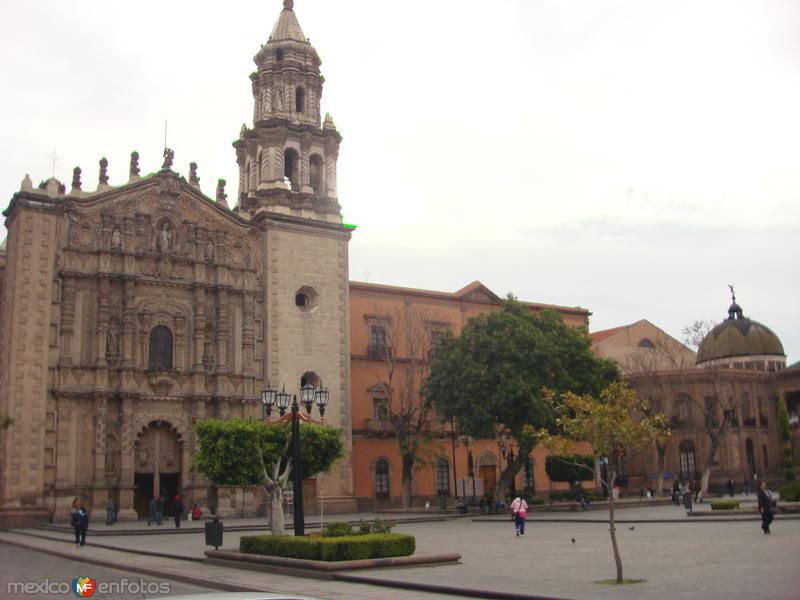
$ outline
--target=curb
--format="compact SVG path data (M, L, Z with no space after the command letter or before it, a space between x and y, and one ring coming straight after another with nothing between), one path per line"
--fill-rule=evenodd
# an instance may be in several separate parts
M113 560L83 556L77 556L73 553L65 552L50 548L44 548L33 545L26 544L20 541L0 538L7 544L71 560L77 560L87 563L152 577L154 577L216 590L232 592L262 592L266 590L257 587L225 582L217 579L209 579L150 568L141 567L128 563ZM51 538L47 540L58 541ZM118 549L113 550L124 552Z
M671 524L717 523L734 522L759 522L761 517L751 517L747 516L737 517L726 516L712 517L694 515L681 519L615 519L615 524L629 524L648 523ZM568 518L556 519L534 518L527 518L526 523L575 523L608 524L608 519L588 519ZM508 525L514 523L509 519L474 518L472 522L497 523ZM782 520L800 520L800 515L775 515L775 521Z

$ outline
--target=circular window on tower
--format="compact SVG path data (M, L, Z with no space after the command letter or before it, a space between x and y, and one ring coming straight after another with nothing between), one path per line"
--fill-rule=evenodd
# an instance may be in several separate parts
M297 308L305 312L314 312L318 306L318 294L311 286L303 286L295 292L295 304Z

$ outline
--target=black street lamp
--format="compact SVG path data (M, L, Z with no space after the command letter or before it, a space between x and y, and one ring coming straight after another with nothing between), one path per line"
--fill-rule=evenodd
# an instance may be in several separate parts
M302 481L302 463L299 424L299 414L300 408L296 395L293 395L291 407L292 419L292 432L291 445L292 449L294 509L293 522L295 536L304 536L304 515ZM315 399L321 415L324 419L325 408L329 399L329 391L324 387L315 388L309 382L301 387L301 401L305 406L307 414L310 415ZM289 395L283 386L281 392L276 392L269 383L262 391L262 401L267 419L271 414L273 405L277 404L280 416L283 417L289 404Z

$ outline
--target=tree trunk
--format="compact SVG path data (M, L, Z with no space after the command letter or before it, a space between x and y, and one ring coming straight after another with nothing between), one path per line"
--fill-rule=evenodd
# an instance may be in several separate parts
M657 444L657 468L659 473L658 484L655 494L658 496L661 496L664 485L664 475L666 452L666 445L661 444Z
M415 458L413 454L403 453L402 456L402 508L410 508L412 496L411 493L411 489L413 477L413 469Z
M704 467L701 480L701 487L700 487L702 495L705 498L708 492L708 487L712 468L721 440L716 441L712 440L708 452L706 464Z
M525 450L521 448L519 454L511 464L506 466L506 468L501 472L497 489L497 499L504 498L510 487L511 482L524 465L526 460L532 449Z
M616 473L613 473L609 488L609 527L616 569L616 583L621 584L623 580L623 575L621 558L619 552L616 536L615 526L614 499L613 491L616 479Z
M285 535L285 518L283 508L283 490L279 488L274 488L270 494L271 514L270 523L272 535L279 536Z

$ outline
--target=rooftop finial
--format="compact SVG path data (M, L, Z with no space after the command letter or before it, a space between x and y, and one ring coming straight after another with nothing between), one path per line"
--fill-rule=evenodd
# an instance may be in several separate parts
M284 10L293 10L294 3L293 0L284 0L283 4L284 6Z
M740 319L744 318L742 308L737 304L735 294L734 285L728 285L731 292L732 298L732 303L728 311L728 320Z

